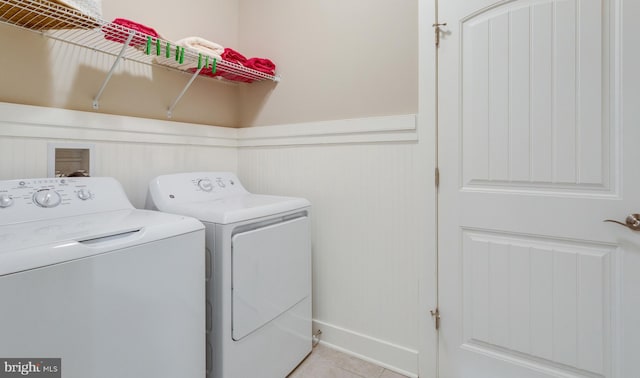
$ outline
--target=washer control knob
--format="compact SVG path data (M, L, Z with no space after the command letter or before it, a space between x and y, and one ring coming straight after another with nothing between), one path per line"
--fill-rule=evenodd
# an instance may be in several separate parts
M5 208L9 207L13 204L14 200L13 199L10 195L6 194L0 194L0 208Z
M62 201L61 197L59 193L52 189L41 189L34 193L33 198L34 203L39 206L45 208L50 208L58 206Z
M198 187L204 191L208 192L212 191L213 187L213 186L212 182L208 179L202 179L198 181Z
M92 196L91 192L87 189L81 189L77 191L77 197L82 200L87 200L91 198Z

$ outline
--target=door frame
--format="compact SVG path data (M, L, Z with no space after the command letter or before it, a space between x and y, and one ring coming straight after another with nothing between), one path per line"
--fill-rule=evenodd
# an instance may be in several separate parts
M418 344L419 348L418 371L420 377L429 378L437 376L438 352L438 333L435 328L435 323L430 311L435 310L438 304L437 297L438 293L437 222L437 206L438 201L435 180L435 172L437 161L437 58L434 37L433 25L436 21L437 0L418 0L418 111L417 120L420 166L424 168L420 180L425 191L424 195L427 200L422 202L426 203L424 222L425 229L422 234L424 250L419 253L419 340Z

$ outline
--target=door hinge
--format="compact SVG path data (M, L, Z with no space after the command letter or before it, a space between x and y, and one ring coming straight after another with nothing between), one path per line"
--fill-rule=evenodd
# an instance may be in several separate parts
M435 319L435 329L438 330L439 330L440 326L440 315L439 308L434 309L436 310L431 310L430 312L432 317Z
M431 26L434 27L435 39L435 46L438 47L439 47L440 41L440 35L442 30L442 26L446 26L447 25L446 21L445 23L436 23Z
M437 166L435 169L435 184L436 188L439 188L440 178L440 174L439 169Z

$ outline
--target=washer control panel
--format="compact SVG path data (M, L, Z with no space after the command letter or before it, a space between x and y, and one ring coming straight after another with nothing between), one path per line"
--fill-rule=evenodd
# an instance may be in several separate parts
M0 181L0 224L7 224L66 216L78 215L104 211L133 208L120 184L114 178L102 177L78 177L76 178L49 178L27 179Z

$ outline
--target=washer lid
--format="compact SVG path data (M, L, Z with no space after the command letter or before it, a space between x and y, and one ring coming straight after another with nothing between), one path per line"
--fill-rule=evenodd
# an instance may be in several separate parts
M131 209L29 222L0 226L0 276L77 259L89 257L108 252L136 246L204 229L200 222L192 218L144 210Z
M129 201L122 187L118 181L110 177L81 177L71 178L65 177L63 178L43 178L0 181L0 226L17 223L59 219L65 217L102 213L117 210L129 210L134 208Z

